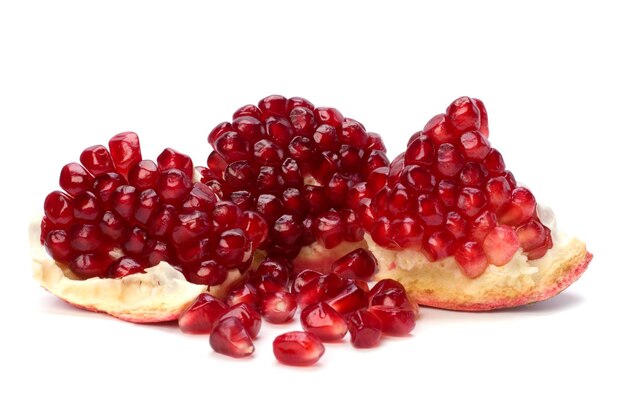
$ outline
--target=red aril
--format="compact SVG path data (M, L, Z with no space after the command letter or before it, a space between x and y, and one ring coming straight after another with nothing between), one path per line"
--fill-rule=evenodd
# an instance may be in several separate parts
M323 341L337 341L343 338L348 330L346 321L342 316L325 302L321 302L307 307L301 312L300 319L301 324L304 330L313 333Z
M351 315L347 323L351 338L351 344L357 348L370 348L378 346L382 337L383 332L382 331L383 325L380 319L376 315L369 311L365 310L360 310Z
M297 304L296 295L283 291L279 291L271 294L266 294L262 296L260 304L260 310L263 317L266 320L271 323L284 323L292 319L295 314L298 305Z
M273 343L273 351L277 360L283 364L295 366L309 366L317 363L325 351L324 346L318 337L309 332L293 331L277 336Z
M379 305L375 305L369 308L369 311L376 315L381 320L383 333L395 336L404 336L409 334L415 328L416 315L414 311L410 309L404 309Z
M353 279L370 280L376 272L377 267L377 263L372 253L365 249L359 248L341 257L334 262L331 267L331 272L335 273L341 277L347 279Z
M222 315L226 312L227 308L223 302L216 298L208 294L204 293L199 296L194 303L189 306L178 318L178 324L181 330L186 333L197 334L208 334L212 332L213 328Z
M227 317L218 322L212 332L210 338L210 344L214 351L218 353L236 358L246 357L252 355L254 351L254 346L252 340L245 327L239 319L235 317Z

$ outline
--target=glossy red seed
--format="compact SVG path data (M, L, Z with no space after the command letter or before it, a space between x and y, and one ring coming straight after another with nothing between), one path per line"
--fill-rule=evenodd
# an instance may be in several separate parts
M483 248L490 264L498 266L504 265L512 259L520 246L520 244L514 229L505 225L498 225L491 230L486 236L483 242Z
M250 116L252 117L260 120L262 117L262 113L258 107L254 105L250 104L243 106L237 110L233 113L233 119L244 116Z
M421 135L413 141L408 147L405 156L406 163L418 165L429 166L433 163L434 157L434 147L432 141L425 135Z
M100 203L94 194L88 191L78 194L74 200L73 210L74 218L77 220L90 223L96 221L100 213Z
M325 124L336 128L339 127L344 120L343 116L337 109L329 107L317 107L314 111L314 115L317 123L321 125Z
M321 301L325 301L339 294L346 287L346 282L337 275L332 273L321 276L306 283L300 290L298 294L298 305L303 308Z
M226 132L216 139L214 147L216 152L221 156L226 163L233 162L239 160L247 159L249 154L250 144L236 132L232 131L233 132ZM219 165L219 159L215 159L214 163Z
M424 228L418 216L408 214L408 215L395 219L391 222L389 232L392 241L401 248L408 249L419 250L422 246Z
M270 140L278 145L283 147L288 145L292 138L294 132L289 120L283 117L275 117L271 116L266 118L265 124L265 128Z
M527 254L528 260L533 260L538 259L544 256L547 252L549 250L553 247L553 242L550 229L544 226L545 235L545 241L539 246L531 250Z
M469 235L472 240L482 243L484 239L488 232L492 230L497 224L497 219L494 213L488 210L484 210L473 220L470 226L470 231Z
M216 203L211 215L213 224L213 229L216 231L222 231L237 227L238 226L243 215L240 209L233 203L229 201L221 201Z
M56 261L65 263L69 262L74 254L74 250L70 244L70 240L65 230L52 230L45 234L43 245L50 256Z
M484 103L479 99L473 98L474 103L479 110L480 118L480 126L479 130L482 135L486 138L489 136L488 117L486 109Z
M227 309L226 305L220 300L207 293L199 294L197 299L178 317L178 325L183 332L193 334L210 334L219 318L224 314Z
M142 160L131 168L128 174L128 180L129 184L140 190L152 189L156 188L160 173L159 169L153 161L149 160Z
M461 150L466 160L481 162L488 155L491 150L490 144L484 136L479 131L469 131L460 136L460 140Z
M460 182L465 186L474 187L481 188L487 176L487 172L480 164L473 162L468 162L465 166L461 171L459 175Z
M376 283L369 293L369 303L371 306L375 305L379 305L417 311L418 307L411 302L408 297L404 286L399 282L392 279L382 279Z
M254 346L250 337L241 321L234 317L229 317L221 320L217 323L210 336L210 344L213 350L218 353L235 358L242 358L252 355L254 351Z
M234 317L240 320L247 332L251 338L256 338L261 328L261 316L250 305L241 303L227 309L221 317L220 320L230 317Z
M420 193L430 192L434 189L436 181L435 177L431 174L430 170L416 165L409 165L404 168L400 181L409 189L415 192Z
M529 220L534 214L536 210L536 202L532 193L527 188L519 187L512 190L511 199L500 208L497 213L498 219L501 223L513 226L521 224Z
M80 278L102 277L106 275L107 269L110 262L108 258L103 255L95 253L82 253L75 257L69 264L71 271Z
M177 214L171 237L172 241L177 245L182 245L191 241L196 240L208 234L211 229L211 225L209 216L207 213L199 211L190 211L192 212Z
M454 255L456 262L463 272L468 278L475 278L479 276L484 272L488 265L488 259L479 243L472 241L467 241L459 246Z
M308 108L299 106L293 108L289 113L289 118L294 130L297 134L310 136L314 132L316 125L314 114L312 110Z
M147 247L148 240L148 236L147 232L143 229L139 227L134 227L130 229L130 230L125 242L123 244L124 251L129 254L134 255L141 255Z
M278 361L286 365L299 366L309 366L317 363L325 351L324 346L317 336L309 332L294 331L283 334L275 338L273 342L273 352Z
M458 188L457 183L452 180L444 179L438 183L437 188L437 193L438 199L442 202L444 206L448 208L455 207L457 202L458 196Z
M207 212L211 212L217 203L217 197L210 187L201 183L194 183L189 195L183 200L182 207L185 210L199 210Z
M386 148L384 144L380 135L376 133L372 132L368 132L368 134L367 149L372 150L379 151L384 153L386 152Z
M119 278L136 273L140 273L144 272L143 266L136 260L130 257L124 256L126 257L119 258L118 260L111 264L108 270L107 276L114 278Z
M391 226L391 222L388 217L383 216L375 220L373 225L371 229L371 236L375 243L385 248L392 249L398 249L398 244L396 243L392 234Z
M125 179L120 175L116 173L107 173L98 177L94 180L93 187L93 192L104 205L110 203L111 198L115 190L120 186L126 184Z
M457 240L467 236L468 230L468 225L466 220L457 212L452 211L447 213L445 227Z
M107 148L101 145L97 145L86 148L80 155L80 163L94 176L98 176L113 170L113 164L110 153Z
M238 134L240 138L251 144L259 140L265 136L265 128L263 123L259 120L253 117L249 116L242 116L235 118L232 122L232 127L234 131Z
M178 169L169 169L169 170L162 172L159 177L156 190L161 200L166 204L178 205L189 193L192 187L191 179L182 171Z
M134 214L134 218L139 224L146 225L151 217L155 214L159 207L159 199L157 193L152 189L148 189L141 192L138 197L136 203Z
M228 271L226 267L215 260L211 259L205 259L185 269L187 273L186 278L191 282L195 284L213 286L220 285L228 278Z
M277 219L282 215L283 209L282 204L279 198L272 194L260 194L257 199L256 211L260 213L265 219L269 223L273 222Z
M367 293L360 287L355 284L351 284L334 297L330 298L327 302L334 310L343 315L368 307L369 302Z
M256 309L260 298L257 289L253 285L249 283L245 283L234 288L229 292L226 298L226 302L228 306L233 306L242 303L248 304L250 306L254 309Z
M546 236L546 230L539 220L535 219L530 219L529 221L515 228L518 239L523 250L527 252L540 246L545 242Z
M359 248L345 255L333 262L331 268L331 272L335 273L345 279L355 279L370 280L376 272L377 268L377 261L371 252L363 248Z
M467 218L473 218L480 213L487 203L487 201L483 191L477 188L469 187L461 188L457 201L457 208L461 214Z
M304 107L311 110L314 110L315 106L308 100L304 98L300 97L292 97L288 99L287 110L290 111L294 109L292 108L299 107Z
M240 229L231 229L223 232L217 237L216 242L215 255L222 264L229 268L234 268L240 263L248 259L251 255L249 246L250 246L244 232Z
M377 305L370 307L369 311L376 315L381 320L383 333L395 336L404 336L410 334L415 327L416 315L414 311L409 309L402 309L394 307Z
M369 195L373 195L377 193L386 186L389 174L389 167L381 167L374 170L368 175L367 180L367 190Z
M91 190L94 178L83 166L77 163L69 163L62 168L59 180L59 186L70 195L75 196L83 192Z
M215 147L215 142L219 136L220 137L223 134L227 132L232 132L233 130L231 124L228 122L223 122L219 124L209 133L208 137L208 141L212 147Z
M476 130L480 129L480 112L474 101L468 97L461 97L456 100L447 108L446 113L451 125L459 132L464 132Z
M486 157L483 162L484 166L488 170L490 174L495 175L503 173L505 169L505 165L504 161L500 152L495 149L491 149L491 150Z
M304 269L297 274L292 284L292 293L298 294L303 287L312 281L320 278L323 274L317 271L309 269Z
M257 248L264 242L265 242L268 236L268 228L267 224L261 215L253 211L244 211L241 216L241 227L250 238L253 248Z
M432 227L443 225L445 213L440 201L428 195L420 195L418 198L416 211L420 216L425 225Z
M351 315L348 321L348 329L350 333L352 345L357 348L370 348L378 346L382 337L382 322L376 315L366 310L361 310Z
M297 301L295 295L284 291L280 291L275 293L263 295L260 304L260 310L263 317L270 323L284 323L292 319L295 314L297 307Z
M290 214L284 214L276 220L273 226L272 235L273 241L280 245L292 245L296 243L300 237L302 232L302 224Z
M383 151L379 150L374 150L369 153L369 155L365 154L366 159L365 166L363 170L364 174L368 174L377 168L389 166L389 161L386 155Z
M454 129L445 114L440 114L435 116L424 126L423 133L436 144L448 143L454 140L456 136Z
M140 161L142 160L142 156L140 146L139 139L136 133L132 132L125 132L114 136L114 137L109 140L109 149L116 171L123 176L126 177L131 168Z
M339 147L339 141L336 128L327 124L321 124L314 133L312 137L319 150L324 151L336 151Z
M288 286L289 282L290 272L288 261L280 259L275 259L268 257L259 263L254 275L258 278L265 277L271 278L281 285Z
M69 231L70 245L75 251L84 252L91 252L97 249L102 241L102 236L100 230L97 225L76 223L70 227Z
M438 230L425 237L424 243L422 249L422 253L432 262L443 259L453 254L455 249L455 240L452 234L446 230Z
M63 226L70 224L73 220L73 198L70 196L60 191L52 191L46 198L44 204L44 212L47 219L54 225Z
M435 166L440 174L447 177L453 177L458 174L465 164L465 161L461 153L450 143L444 143L438 147Z
M327 249L331 249L339 245L344 240L345 234L345 224L341 216L337 212L329 211L317 217L314 222L313 227L313 231L316 237Z
M172 256L170 252L170 248L166 242L155 240L150 240L147 245L147 254L146 258L148 267L157 265L161 262L165 262L172 263Z
M288 101L285 97L278 95L271 95L259 100L258 107L261 111L265 117L272 116L283 116L287 114L287 109Z
M340 142L346 144L354 146L358 148L363 148L366 146L368 139L367 133L361 124L355 121L351 120L344 120L341 125L339 138Z
M254 144L253 150L255 159L259 164L264 165L275 166L280 165L284 158L284 153L283 149L274 143L267 139L262 139Z
M174 207L169 205L162 206L150 220L148 225L148 229L153 236L161 238L168 236L171 232L176 222L176 211Z
M492 211L496 211L500 209L506 202L510 200L511 196L511 188L507 180L501 176L497 176L499 177L490 178L487 182L485 186L485 193L487 197L488 201L489 207Z
M235 189L248 188L253 184L257 175L251 163L245 160L238 160L240 161L235 161L229 164L224 172L224 179L229 186Z
M325 302L321 302L309 306L303 310L300 316L300 321L304 330L314 334L322 341L336 341L340 340L344 337L348 330L347 324L344 318L336 311Z

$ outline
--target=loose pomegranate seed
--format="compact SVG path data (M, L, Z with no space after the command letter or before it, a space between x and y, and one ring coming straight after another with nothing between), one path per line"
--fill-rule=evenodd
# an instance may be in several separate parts
M414 311L410 309L404 309L379 305L374 305L368 310L379 318L382 323L382 333L397 336L402 336L407 335L415 328L416 315Z
M500 225L493 228L486 236L483 243L483 248L489 262L494 265L499 266L506 264L512 259L520 246L519 241L514 229L505 225Z
M273 352L278 361L286 365L299 366L309 366L317 363L325 351L324 346L317 336L309 332L294 331L282 334L275 338L273 345Z
M418 306L414 306L408 298L406 291L403 285L396 281L391 279L383 279L376 283L376 284L371 290L369 296L369 304L372 306L379 305L417 311Z
M382 337L382 329L383 325L380 319L374 314L366 310L361 310L351 315L348 321L348 327L351 337L351 343L357 348L370 348L378 346Z
M376 272L377 268L377 262L371 252L365 249L359 248L341 257L334 262L331 267L331 272L335 273L345 279L353 279L370 280Z
M369 302L367 293L360 287L355 284L351 284L337 295L326 302L336 311L341 314L347 314L367 307Z
M257 289L253 285L249 283L245 283L232 289L229 293L226 298L226 302L228 306L233 306L242 303L247 304L256 310L259 300L259 295Z
M320 278L313 279L301 288L298 294L298 305L303 308L321 301L325 301L339 294L346 286L346 282L337 275L333 273L331 273L318 277Z
M241 321L235 317L230 317L219 320L210 336L210 344L213 350L218 353L236 358L246 357L252 355L254 351L254 346L250 337Z
M271 294L266 294L262 297L260 309L263 317L270 323L284 323L292 319L297 309L297 303L296 296L290 293L282 291Z
M221 317L220 320L230 317L234 317L240 320L250 337L254 339L259 333L261 326L261 317L249 304L240 303L227 309Z
M479 243L472 241L468 241L459 246L454 255L456 262L468 278L475 278L482 274L488 266L488 259Z
M303 310L300 317L301 324L304 330L313 333L322 341L336 341L340 340L344 337L348 330L347 324L344 318L336 311L325 302L321 302L316 304L311 305Z
M319 272L309 269L304 269L296 275L292 285L292 293L298 294L303 287L312 281L320 278L323 274Z

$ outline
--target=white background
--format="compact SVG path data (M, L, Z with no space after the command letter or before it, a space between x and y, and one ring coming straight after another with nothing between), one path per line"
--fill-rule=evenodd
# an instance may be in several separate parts
M0 345L0 415L110 416L115 415L307 415L482 415L624 415L625 362L624 185L624 156L626 101L624 50L626 28L619 2L505 2L444 2L408 7L409 2L318 2L154 2L108 1L96 6L81 2L2 1L0 8L0 98L2 262L0 313L4 333ZM264 325L253 360L234 361L212 354L206 337L185 337L175 326L135 325L68 307L38 287L31 277L26 231L30 217L40 212L45 194L56 187L60 166L77 158L84 147L105 142L118 131L137 130L146 157L154 157L167 145L188 153L201 165L210 151L205 138L212 127L242 105L273 93L305 96L318 105L331 105L383 135L392 156L401 151L410 135L461 94L482 98L489 111L492 144L504 154L508 168L556 211L561 228L584 239L596 257L585 276L564 293L547 302L508 311L474 314L424 309L412 338L387 340L378 350L356 351L348 343L329 345L321 364L308 370L278 366L271 353L272 338L284 329Z

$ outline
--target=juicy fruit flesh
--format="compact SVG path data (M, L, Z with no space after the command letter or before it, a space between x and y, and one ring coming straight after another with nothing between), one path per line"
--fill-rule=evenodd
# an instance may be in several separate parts
M252 209L259 213L267 223L267 230L260 231L268 237L261 247L271 254L278 254L294 258L302 246L307 246L317 240L330 249L344 241L357 242L362 240L364 232L355 212L359 199L348 198L356 184L364 181L371 171L389 164L379 135L366 131L362 124L343 116L337 109L315 106L305 99L294 97L289 99L275 95L264 98L256 105L246 105L235 111L232 122L224 122L215 127L207 139L214 149L208 158L202 181L214 188L220 197L234 202L243 209Z
M192 184L193 166L190 158L170 148L163 151L155 161L143 160L137 134L127 132L115 136L109 142L109 149L100 145L86 148L79 158L85 165L69 163L62 169L59 182L64 191L52 191L45 200L42 227L42 243L53 259L68 266L78 278L105 277L117 278L138 272L164 261L183 271L187 279L194 283L212 286L226 281L228 270L239 267L245 269L258 245L244 230L249 228L248 216L231 202L220 202L211 188L201 183Z
M427 123L423 130L414 134L409 141L405 152L397 157L389 166L371 173L358 210L363 224L375 243L386 249L398 250L407 249L419 250L431 262L453 256L463 273L471 279L480 276L489 265L505 265L519 249L531 260L541 258L552 246L551 231L539 221L535 199L531 191L518 185L513 176L506 168L501 154L489 144L487 114L483 103L476 99L461 97L453 102L444 113L436 116Z

